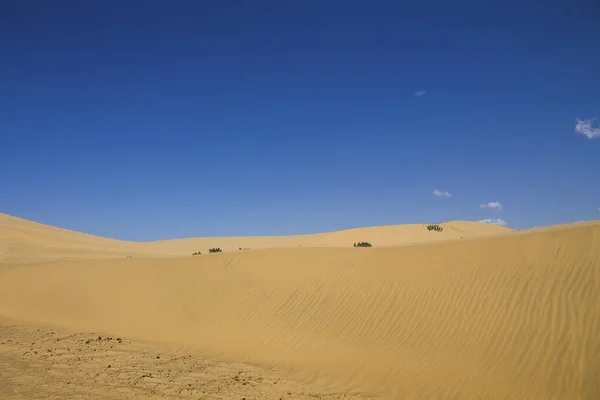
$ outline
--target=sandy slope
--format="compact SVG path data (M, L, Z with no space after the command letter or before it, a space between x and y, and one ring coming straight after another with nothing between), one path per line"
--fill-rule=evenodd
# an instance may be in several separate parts
M80 331L101 331L142 340L150 340L223 360L253 363L276 368L284 375L331 390L343 392L359 391L391 398L600 399L600 221L503 235L416 246L362 249L346 248L286 248L169 259L139 258L0 265L0 315L38 324L62 326Z
M9 263L37 262L61 259L76 259L109 258L130 256L157 257L188 256L198 251L207 254L209 248L220 247L224 252L237 251L241 248L251 249L309 247L351 247L355 241L369 241L375 246L380 247L449 240L499 234L510 232L509 228L480 223L463 221L455 221L442 224L444 232L429 232L420 224L360 228L334 232L292 236L256 237L225 237L178 239L144 243L128 242L103 238L40 224L0 213L0 262Z

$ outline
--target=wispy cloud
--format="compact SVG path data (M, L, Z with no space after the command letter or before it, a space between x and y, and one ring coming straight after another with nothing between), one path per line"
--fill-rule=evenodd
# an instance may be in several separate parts
M433 193L434 195L440 197L450 197L453 195L447 191L442 191L437 189L433 191Z
M418 90L414 92L414 95L417 97L422 97L426 94L426 90Z
M507 225L506 221L505 221L501 219L482 219L484 220L480 220L477 222L485 223L502 226L506 226Z
M503 211L503 204L497 201L493 201L495 202L489 202L484 204L480 204L480 208L491 209L500 210L498 211Z
M585 136L589 139L595 139L600 138L600 127L594 128L592 125L596 118L591 119L583 120L577 119L576 121L575 132L581 134Z

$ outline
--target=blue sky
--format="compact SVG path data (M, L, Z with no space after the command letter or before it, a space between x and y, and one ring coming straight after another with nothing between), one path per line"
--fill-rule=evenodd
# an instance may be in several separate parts
M600 121L600 5L592 0L460 2L434 1L218 1L55 1L7 0L0 4L0 212L80 231L128 240L150 240L195 236L294 234L385 224L500 219L516 229L600 218L600 138L595 138ZM452 194L435 196L434 189Z

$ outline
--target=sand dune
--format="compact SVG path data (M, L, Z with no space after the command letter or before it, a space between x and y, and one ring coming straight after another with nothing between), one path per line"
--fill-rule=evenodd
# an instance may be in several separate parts
M65 259L79 259L110 258L131 256L140 257L173 257L188 256L196 252L208 253L208 248L219 247L225 252L237 251L241 248L253 250L271 248L316 247L351 247L353 243L360 241L369 241L376 247L392 246L450 240L500 234L510 232L510 228L481 223L465 221L455 221L442 224L444 232L431 232L426 230L424 224L386 226L351 229L342 231L315 234L265 237L221 237L177 239L142 243L121 241L99 237L37 223L0 213L0 262L9 263L35 262Z
M324 234L319 244L332 247L277 248L197 257L69 260L21 264L0 264L0 315L39 325L57 326L83 332L98 331L161 343L175 351L185 351L230 362L249 362L330 391L371 393L385 398L600 399L600 221L521 232L405 247L335 248L334 234ZM370 240L345 231L343 240ZM469 231L471 224L455 223L455 230ZM394 241L381 235L381 244L391 246Z

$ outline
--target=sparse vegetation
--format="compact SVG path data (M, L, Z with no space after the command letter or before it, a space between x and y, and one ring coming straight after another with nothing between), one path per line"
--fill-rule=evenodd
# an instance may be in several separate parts
M444 228L436 224L429 224L431 225L427 225L428 232L429 231L433 231L442 232Z
M199 251L197 252L193 253L194 256L203 254Z
M368 242L356 242L358 243L354 243L354 247L372 247L372 244Z
M240 252L241 251L245 251L250 249L249 248L241 247L239 247Z
M210 251L208 252L213 253L218 253L222 251L221 248L212 248L208 250Z

